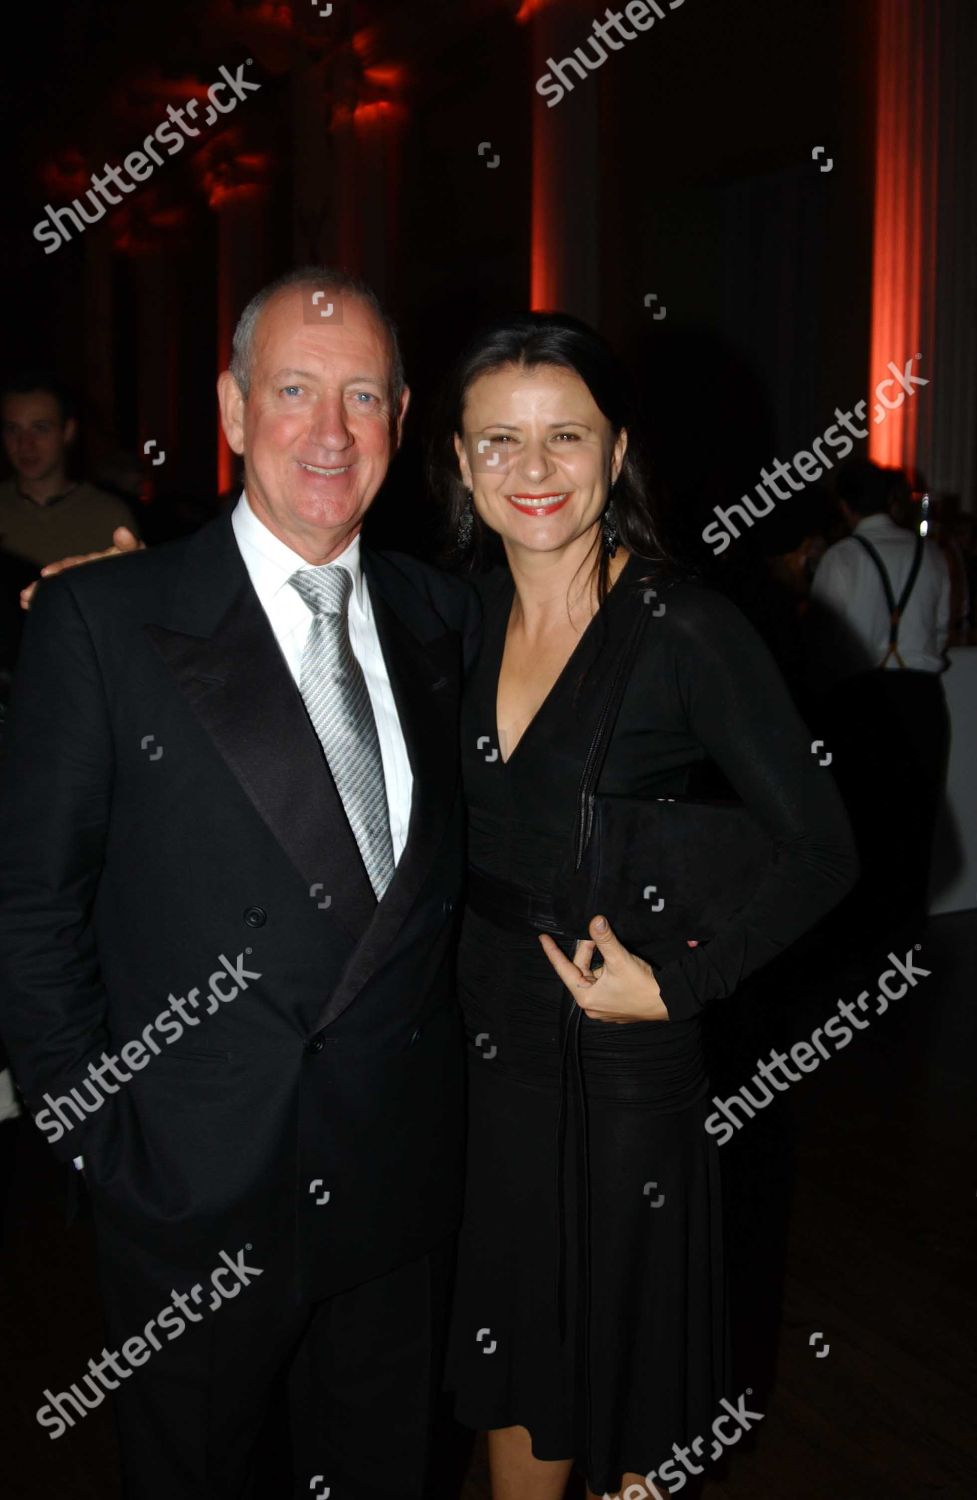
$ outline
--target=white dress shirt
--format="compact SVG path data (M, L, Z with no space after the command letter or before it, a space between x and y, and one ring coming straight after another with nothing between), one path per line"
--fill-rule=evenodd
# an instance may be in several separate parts
M0 1073L0 1123L18 1117L22 1112L13 1087L12 1075L8 1069L2 1069Z
M890 616L884 588L875 563L854 537L848 537L828 548L816 570L811 589L811 602L823 615L823 629L814 621L816 637L832 660L820 660L820 676L832 681L856 671L880 666L889 648ZM929 539L925 543L919 572L900 622L897 649L906 668L936 673L944 671L950 612L950 578L945 559L937 544ZM896 524L888 515L880 513L861 518L853 535L864 536L880 555L889 576L893 593L897 601L909 575L914 554L915 534ZM886 663L886 669L900 670L893 655Z
M406 842L411 809L413 780L408 754L382 652L360 555L360 534L328 565L344 567L354 580L348 610L351 648L364 674L377 727L387 798L394 863L398 863ZM302 658L313 614L288 580L296 571L313 566L274 535L256 515L243 492L232 514L232 529L247 570L293 679L299 684Z

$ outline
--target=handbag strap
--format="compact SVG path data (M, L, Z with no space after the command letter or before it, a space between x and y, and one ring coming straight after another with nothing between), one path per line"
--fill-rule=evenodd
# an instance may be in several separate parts
M635 655L646 626L649 610L640 605L636 609L635 619L618 658L611 680L610 687L599 716L585 762L578 793L573 845L574 853L574 868L579 869L590 837L593 819L593 798L606 757Z

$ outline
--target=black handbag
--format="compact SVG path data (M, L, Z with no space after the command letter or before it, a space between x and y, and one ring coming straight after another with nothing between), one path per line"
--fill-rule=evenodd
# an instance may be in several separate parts
M636 653L652 612L639 602L633 627L625 643L595 729L579 787L572 850L557 886L554 903L563 931L585 939L592 916L603 913L624 945L649 961L661 962L687 952L687 939L708 940L748 902L775 857L775 842L740 802L677 797L644 799L595 793Z

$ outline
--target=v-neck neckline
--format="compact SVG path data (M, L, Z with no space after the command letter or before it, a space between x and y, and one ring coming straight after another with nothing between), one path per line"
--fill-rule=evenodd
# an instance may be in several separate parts
M632 552L609 590L605 599L588 621L562 668L523 731L509 757L503 757L498 721L498 693L507 636L515 595L515 585L511 574L506 570L505 602L500 612L500 623L493 653L492 692L492 722L501 765L508 768L547 709L591 636L598 618L606 611L609 603L638 559Z

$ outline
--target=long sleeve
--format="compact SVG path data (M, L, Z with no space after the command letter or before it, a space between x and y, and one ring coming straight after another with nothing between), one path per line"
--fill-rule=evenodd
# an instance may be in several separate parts
M859 870L848 820L828 766L819 763L825 752L813 753L810 734L797 712L767 648L740 612L720 595L694 586L675 591L667 609L667 661L673 680L664 686L676 693L687 731L722 771L737 794L775 841L775 860L748 902L711 940L662 965L657 976L671 1019L684 1019L698 1012L706 1002L728 995L745 979L812 927L851 887Z
M27 625L7 733L0 796L0 1026L16 1077L33 1112L38 1113L46 1090L56 1095L80 1081L88 1062L97 1060L108 1041L105 998L90 914L102 868L114 758L106 697L91 638L67 582L60 579L41 585ZM51 1145L67 1161L83 1149L92 1124L86 1121Z

